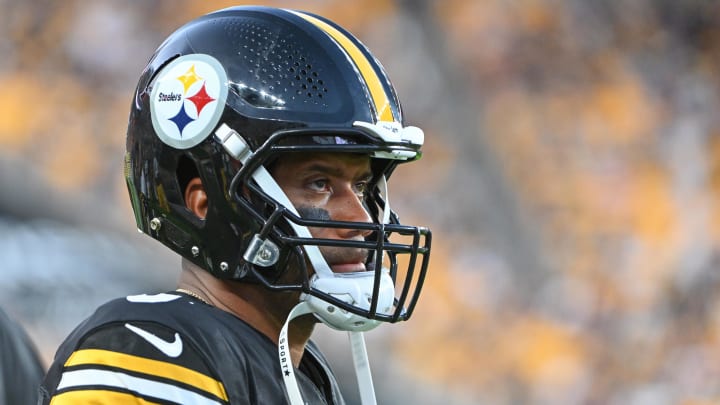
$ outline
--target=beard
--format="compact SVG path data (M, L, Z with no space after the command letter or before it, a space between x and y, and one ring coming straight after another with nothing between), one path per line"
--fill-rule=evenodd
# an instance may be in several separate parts
M336 264L361 262L367 265L369 252L367 249L350 247L328 246L319 246L320 251L327 264L331 266ZM300 206L296 208L302 219L332 221L328 211L322 208L306 206ZM309 227L310 232L315 238L321 228L315 228ZM312 272L312 267L310 263L307 264Z

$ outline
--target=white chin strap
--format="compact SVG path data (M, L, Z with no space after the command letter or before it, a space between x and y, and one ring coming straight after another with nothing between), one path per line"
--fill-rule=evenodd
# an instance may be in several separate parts
M307 302L300 302L290 313L281 330L278 343L278 354L284 382L288 399L291 405L307 405L308 403L304 401L298 386L295 374L295 369L290 354L290 345L288 335L288 327L290 322L297 317L314 312ZM362 405L377 405L376 398L363 332L348 332L350 341L353 361Z

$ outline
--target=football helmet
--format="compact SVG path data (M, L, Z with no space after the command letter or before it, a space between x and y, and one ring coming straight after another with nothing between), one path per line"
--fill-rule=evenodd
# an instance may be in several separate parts
M320 320L340 330L368 330L379 323L409 319L418 299L428 266L431 232L426 228L401 224L389 204L386 181L398 164L420 159L424 133L417 127L404 126L400 102L383 68L366 47L343 28L322 17L304 12L263 7L232 7L197 18L170 35L154 53L139 79L130 113L126 147L125 174L138 229L219 278L262 284L271 290L298 290ZM370 155L373 175L364 203L374 222L360 223L302 217L274 180L269 169L281 154L310 152L360 153ZM333 274L320 251L321 246L340 246L367 249L367 272ZM199 177L208 195L208 213L202 220L185 207L184 190L190 178ZM325 227L371 231L364 241L313 238L307 227ZM297 281L286 274L290 270L301 274Z

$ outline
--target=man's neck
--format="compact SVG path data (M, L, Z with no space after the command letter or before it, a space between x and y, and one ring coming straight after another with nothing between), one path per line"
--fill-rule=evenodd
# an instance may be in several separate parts
M206 271L183 259L182 271L178 283L178 288L192 292L207 303L236 316L244 321L277 344L281 330L290 311L298 301L298 294L294 292L278 292L269 290L257 284L243 283L218 279ZM304 353L305 347L313 331L316 321L312 315L306 315L295 319L289 326L288 334L293 365L297 367Z

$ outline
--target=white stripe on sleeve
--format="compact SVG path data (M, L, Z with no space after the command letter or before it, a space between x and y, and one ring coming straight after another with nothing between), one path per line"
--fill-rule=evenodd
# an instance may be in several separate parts
M102 386L120 388L126 389L135 392L139 394L163 399L177 403L199 405L217 405L223 403L211 399L192 391L169 384L145 379L118 372L94 369L82 369L84 370L66 371L64 372L57 388L59 390L70 388L77 388L85 386Z

